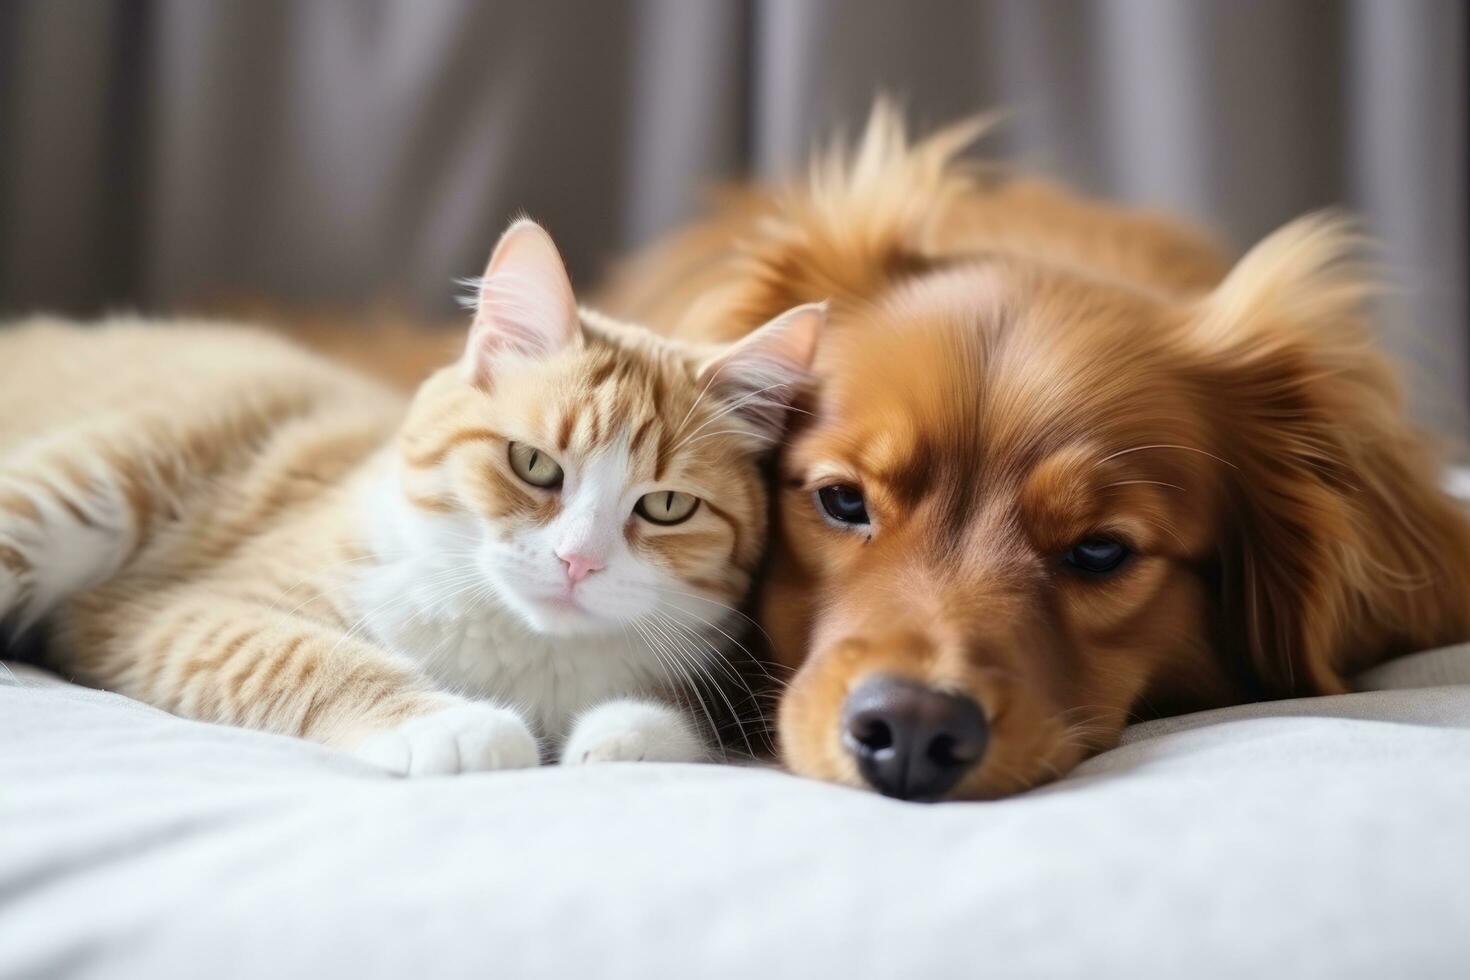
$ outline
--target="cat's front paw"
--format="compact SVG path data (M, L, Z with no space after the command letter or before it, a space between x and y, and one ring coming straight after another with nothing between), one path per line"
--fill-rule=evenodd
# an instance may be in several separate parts
M564 764L580 764L615 761L696 762L705 760L707 753L697 730L681 712L665 705L644 701L620 700L606 703L584 713L578 717L562 750L560 760Z
M526 722L513 710L482 703L466 703L412 718L391 729L369 736L352 751L354 755L397 775L416 776L453 774L476 771L533 767L539 763L539 749L535 738Z

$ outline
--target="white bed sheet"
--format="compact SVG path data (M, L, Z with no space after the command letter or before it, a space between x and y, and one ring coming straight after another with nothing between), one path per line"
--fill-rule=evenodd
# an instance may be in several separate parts
M1372 693L1220 710L1133 727L1124 743L1055 786L995 804L909 805L759 769L624 764L413 781L392 780L329 750L286 738L187 722L115 696L59 683L32 672L0 673L0 977L745 977L1361 977L1470 975L1470 646L1400 660L1369 678Z

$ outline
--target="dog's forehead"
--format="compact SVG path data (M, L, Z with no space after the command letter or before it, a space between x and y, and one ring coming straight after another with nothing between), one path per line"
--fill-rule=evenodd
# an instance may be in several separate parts
M819 399L817 424L807 442L813 455L838 459L869 477L880 479L902 494L907 487L917 491L945 460L941 439L961 438L972 451L980 432L978 393L982 361L972 352L964 351L964 334L912 323L905 329L856 332L843 338L850 346L835 353L836 366L828 372Z
M1162 322L1154 305L1087 283L1011 283L990 272L977 276L949 273L909 288L852 329L834 331L809 457L841 458L911 502L941 492L963 507L973 488L1020 490L1029 473L1053 455L1075 445L1119 446L1158 426L1174 426L1189 414L1163 355Z
M1008 349L1007 342L969 324L909 323L901 330L871 331L829 375L820 399L820 436L864 471L896 484L919 484L943 471L956 471L973 476L1022 461L1020 457L1039 448L1039 444L1064 437L1061 415L1066 401L1057 397L1067 384L1050 366Z

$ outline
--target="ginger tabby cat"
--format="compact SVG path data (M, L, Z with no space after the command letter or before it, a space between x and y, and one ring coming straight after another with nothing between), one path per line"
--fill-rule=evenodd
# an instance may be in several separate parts
M66 675L196 719L295 735L349 749L393 772L413 775L532 765L558 749L563 763L616 759L698 760L708 747L690 712L669 704L694 673L719 674L734 607L747 591L764 543L767 502L759 465L781 432L789 399L809 366L823 308L798 307L732 347L682 344L579 310L556 248L541 228L525 220L507 231L489 262L463 358L427 379L409 406L372 382L266 335L233 328L117 320L90 329L41 319L0 332L0 617L19 632L47 620L46 661Z

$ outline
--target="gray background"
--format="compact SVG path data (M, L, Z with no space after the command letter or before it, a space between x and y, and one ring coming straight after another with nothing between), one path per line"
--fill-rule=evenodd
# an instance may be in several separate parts
M452 306L452 278L477 272L506 218L522 208L548 223L584 284L612 257L692 213L707 182L745 174L786 175L836 127L857 128L876 90L895 91L921 127L998 105L1014 114L985 151L1073 180L1088 190L1190 214L1240 248L1299 212L1338 203L1364 214L1398 292L1379 317L1385 343L1412 364L1416 410L1444 433L1463 437L1470 394L1470 330L1467 326L1466 4L1458 0L1103 0L1099 2L911 0L676 0L484 2L469 0L6 0L0 3L0 313L43 307L83 314L124 305L163 312L232 298L353 307L387 300L428 316Z

